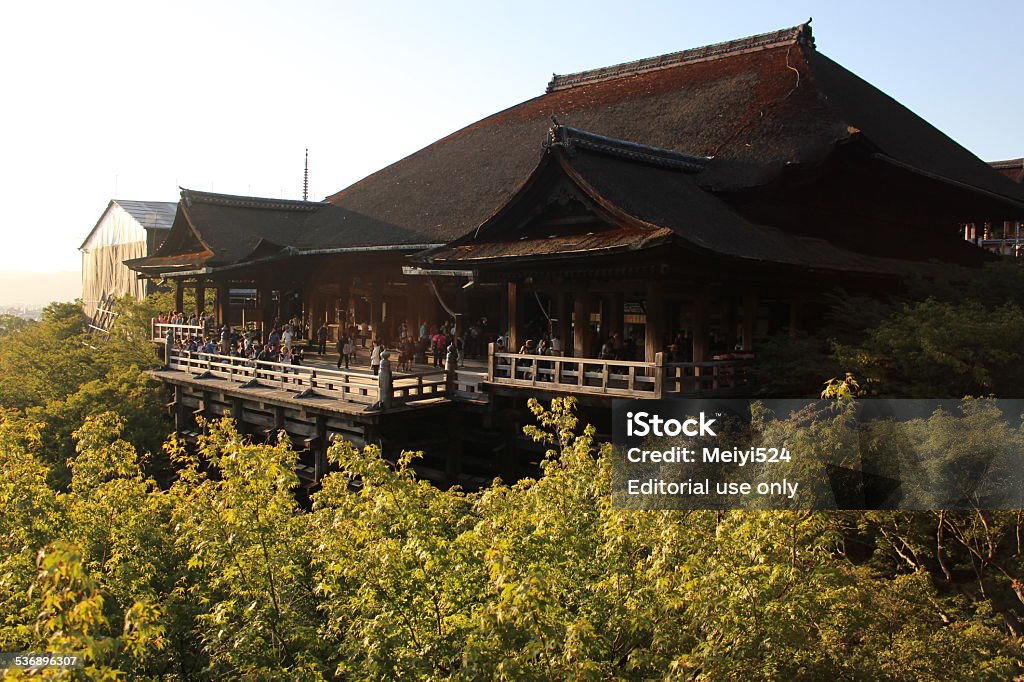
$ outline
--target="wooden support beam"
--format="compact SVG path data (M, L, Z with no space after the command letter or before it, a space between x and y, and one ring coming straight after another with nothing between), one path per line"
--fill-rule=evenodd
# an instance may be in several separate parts
M608 306L607 312L603 315L602 326L602 336L609 338L612 334L617 333L620 335L620 341L624 339L624 313L625 297L623 293L611 293L605 300Z
M200 280L196 282L195 289L195 314L198 316L205 308L205 286L203 281Z
M186 430L190 425L187 420L187 409L184 400L184 391L183 387L179 385L174 385L174 415L175 431L180 434Z
M645 362L655 362L657 354L661 352L664 344L665 323L665 310L664 283L659 280L647 282L645 300Z
M752 287L745 292L743 300L743 320L742 347L744 351L753 351L753 338L755 334L758 316L759 304L759 292Z
M315 420L315 442L313 455L314 457L314 482L319 483L327 470L327 450L329 446L327 434L326 417L323 415L316 415Z
M589 294L582 292L577 292L574 302L573 311L573 357L586 358L590 351L591 330L590 325L590 318L592 298Z
M451 434L452 440L448 445L446 456L446 477L449 482L456 483L461 473L462 445L462 441L459 435L461 431L459 421L459 414L454 410L449 410L447 416L447 429L449 434Z
M736 300L732 295L723 296L720 302L720 327L721 341L727 350L732 351L737 343L741 343L737 329L737 316L738 308Z
M175 311L179 312L183 312L184 304L183 305L184 297L184 287L182 282L179 278L174 281L174 301Z
M230 310L229 299L229 289L228 282L221 282L217 283L216 292L217 302L216 317L219 325L223 325L229 323L229 314Z
M789 315L788 332L790 337L795 337L800 327L801 300L797 297L793 297L789 303Z
M553 304L555 322L553 333L559 340L563 352L567 354L570 342L571 326L571 311L568 291L560 290L554 293Z
M523 335L524 313L524 300L517 282L509 281L507 285L508 316L507 325L509 336L509 352L517 352L526 339Z
M697 293L694 303L693 338L693 362L703 362L710 359L709 336L709 291L702 287Z

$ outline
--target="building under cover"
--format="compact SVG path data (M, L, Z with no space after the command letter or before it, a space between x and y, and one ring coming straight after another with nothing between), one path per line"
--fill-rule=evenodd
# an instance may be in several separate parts
M79 248L82 253L82 296L84 312L89 318L96 318L98 312L110 299L129 295L141 300L154 290L154 281L142 279L124 264L125 260L147 257L155 252L169 233L177 207L175 202L116 200L111 200L94 227Z

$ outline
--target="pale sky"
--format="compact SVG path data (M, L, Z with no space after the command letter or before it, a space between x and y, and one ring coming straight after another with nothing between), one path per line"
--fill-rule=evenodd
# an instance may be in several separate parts
M0 34L0 187L4 200L0 271L79 269L78 247L111 198L175 201L179 186L218 192L301 199L303 150L310 148L311 198L320 199L482 117L542 93L552 73L566 73L666 53L799 24L811 16L818 49L900 101L987 161L1024 156L1024 86L1020 64L1024 1L924 2L603 2L443 2L254 1L100 2L6 2Z

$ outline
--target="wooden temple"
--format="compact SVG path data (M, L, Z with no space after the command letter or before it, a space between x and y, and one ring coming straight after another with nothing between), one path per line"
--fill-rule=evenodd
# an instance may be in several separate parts
M820 325L828 292L840 289L885 296L911 278L962 278L995 256L964 240L962 225L1022 220L1024 189L891 98L817 51L808 23L790 29L551 79L545 93L468 126L317 203L183 191L171 233L156 254L127 263L142 276L173 281L181 309L184 289L195 288L197 308L214 308L217 321L240 326L299 318L310 336L325 322L333 338L356 324L390 345L400 330L453 320L460 331L476 326L483 349L474 387L404 402L401 416L443 401L472 431L504 433L495 447L513 452L525 397L571 393L600 408L614 398L743 393L743 365L756 357L758 337L771 332L814 332ZM557 339L562 351L551 357L515 351L544 336ZM599 359L602 344L613 337L620 351L614 360ZM197 379L161 376L187 393ZM273 414L274 399L265 395L259 413ZM388 431L374 412L373 434Z

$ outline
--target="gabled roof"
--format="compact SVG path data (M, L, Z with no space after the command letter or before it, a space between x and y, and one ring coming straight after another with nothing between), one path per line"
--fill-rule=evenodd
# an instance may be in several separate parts
M589 133L555 125L548 137L547 149L528 180L515 196L480 226L446 246L420 254L417 259L440 267L471 268L492 264L632 251L673 243L692 251L743 261L797 267L803 270L826 270L878 275L907 275L924 264L853 252L823 239L792 234L778 228L752 223L731 209L725 202L698 186L699 168L709 160L604 137L600 145L584 143L595 138ZM543 202L566 202L565 192L554 191L560 178L568 179L606 227L597 229L586 223L573 233L543 234L532 228L534 217L543 214Z
M325 207L323 203L211 193L182 188L177 214L171 232L158 250L148 258L136 259L125 263L131 268L141 271L151 271L166 267L166 271L234 264L247 261L272 259L276 256L285 257L294 254L293 244L301 237L303 224L310 214Z
M144 228L148 230L169 230L174 220L177 202L169 202L126 200L112 199L102 214L81 244L79 249L84 248L91 238L103 220L114 206L118 206L125 210L130 216Z
M713 191L737 191L769 185L790 165L815 165L829 158L839 146L853 143L932 178L947 179L1018 206L1024 205L1024 191L902 105L818 52L808 23L791 29L568 76L555 76L545 94L478 121L327 198L358 224L387 227L387 232L404 241L441 242L455 239L483 222L522 186L534 168L551 115L562 123L605 136L712 158L698 182Z

